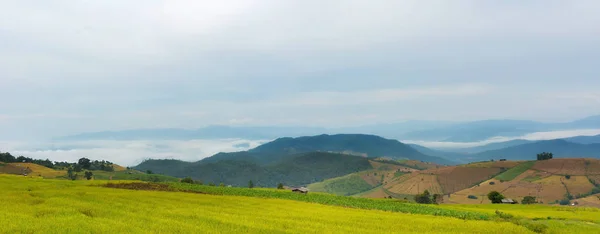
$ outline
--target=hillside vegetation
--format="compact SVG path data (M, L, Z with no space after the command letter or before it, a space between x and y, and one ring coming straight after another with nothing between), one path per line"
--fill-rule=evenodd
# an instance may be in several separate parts
M297 154L283 161L268 165L262 165L247 161L241 160L225 160L214 162L205 162L201 161L196 163L168 160L147 160L134 168L142 171L151 170L158 173L180 177L189 176L204 183L224 184L238 186L246 186L251 179L256 186L274 187L280 183L290 186L306 185L312 183L361 171L368 170L373 168L368 159L360 156L354 156L337 153L315 152Z

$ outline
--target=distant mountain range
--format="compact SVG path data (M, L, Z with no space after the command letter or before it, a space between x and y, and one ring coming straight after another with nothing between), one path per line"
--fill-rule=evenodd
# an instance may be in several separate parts
M547 123L524 120L487 120L468 122L424 121L412 121L390 124L379 124L355 127L337 128L295 127L277 127L273 126L261 127L210 126L197 129L138 129L118 131L109 131L85 133L57 138L61 140L104 140L108 139L117 140L164 139L173 140L237 138L253 140L264 140L275 139L282 136L289 136L293 137L322 134L343 133L363 133L377 135L388 138L408 140L460 142L469 142L482 141L494 137L515 137L534 132L582 129L600 129L600 115L563 123Z
M600 135L595 136L584 136L561 139L537 141L516 140L497 143L492 143L487 145L475 147L459 149L451 152L442 150L431 149L423 146L413 144L410 146L422 153L464 163L476 161L488 160L492 159L527 160L535 159L535 155L542 152L552 152L556 158L578 158L587 157L600 159Z

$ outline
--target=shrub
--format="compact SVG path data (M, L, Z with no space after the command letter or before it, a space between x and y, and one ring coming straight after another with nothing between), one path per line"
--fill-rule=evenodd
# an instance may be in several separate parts
M572 177L569 175L565 175L565 176L566 179L570 179Z
M150 170L148 170L147 169L146 174L152 174L154 173Z
M254 184L252 180L251 179L248 183L248 188L253 188L254 186Z
M502 212L498 210L495 211L495 212L497 216L503 219L510 219L514 218L514 216L510 214Z
M493 182L489 182L489 185L495 185L495 182L491 181Z
M186 183L193 184L194 182L192 178L191 177L187 177L181 180L182 183Z
M562 199L564 200L560 200L559 203L561 205L569 205L570 203L570 201L566 199Z
M525 196L522 201L521 203L524 204L533 204L537 203L536 198L532 196Z
M476 199L474 200L478 199L478 197L474 195L468 195L468 198L471 199Z
M86 171L84 174L84 175L87 180L91 180L93 175L94 174L90 171Z
M284 189L284 185L281 183L279 183L277 187L277 189Z
M225 184L224 183L220 183L219 186L220 187L225 187Z

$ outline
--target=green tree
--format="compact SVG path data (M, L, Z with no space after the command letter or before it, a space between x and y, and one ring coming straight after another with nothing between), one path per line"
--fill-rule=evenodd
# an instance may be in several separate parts
M506 198L500 193L496 191L490 191L492 192L488 193L488 199L493 203L502 203L502 199Z
M544 152L537 154L537 160L546 160L551 159L553 158L553 154L549 152Z
M93 173L90 171L86 171L84 174L84 175L87 180L91 180L93 176Z
M220 183L219 186L220 187L225 187L225 184L224 183Z
M417 194L414 199L415 199L416 202L422 204L431 204L431 196L428 190L426 190L421 194Z
M72 180L76 180L78 175L76 174L78 173L74 173L75 170L71 167L69 167L67 171L67 177Z
M253 188L254 186L254 184L252 180L251 179L248 183L248 188Z
M536 198L532 196L525 196L522 201L521 203L524 204L533 204L537 203Z
M91 160L87 158L80 158L78 161L78 165L82 166L81 167L81 168L86 169L90 169L91 164Z
M154 173L150 170L147 170L146 173L148 174L152 174Z
M284 185L281 183L280 182L277 186L277 189L284 189Z

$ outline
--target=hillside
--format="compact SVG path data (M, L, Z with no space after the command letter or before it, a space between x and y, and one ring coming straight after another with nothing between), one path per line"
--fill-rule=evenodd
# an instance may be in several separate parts
M350 174L335 178L325 180L325 181L314 183L307 186L310 191L317 192L322 192L340 195L344 195L348 196L363 193L381 186L381 185L394 178L402 175L406 173L417 171L416 169L382 160L370 160L373 169ZM388 196L378 196L378 198L386 197Z
M552 152L556 158L579 158L583 157L600 158L600 144L579 144L563 140L544 140L505 148L496 150L487 151L471 155L474 160L488 160L492 159L497 160L501 159L516 160L528 160L535 159L535 155L541 152Z
M154 172L179 177L191 176L194 179L203 181L205 183L213 183L217 184L222 183L237 186L247 186L250 179L258 186L274 187L279 183L292 186L305 185L319 181L361 171L372 169L373 167L367 158L337 153L315 152L309 153L301 153L288 156L285 160L275 163L267 165L263 165L243 160L230 160L187 162L172 160L147 160L134 168L142 171L151 170Z
M558 203L559 200L572 200L595 194L600 193L600 179L600 160L594 159L572 158L561 158L548 160L523 162L509 170L491 179L483 181L472 187L459 191L454 192L447 198L447 202L472 204L489 203L489 200L484 196L491 191L499 191L507 197L521 201L524 196L532 196L536 197L538 201L545 203ZM478 199L468 199L469 194Z

